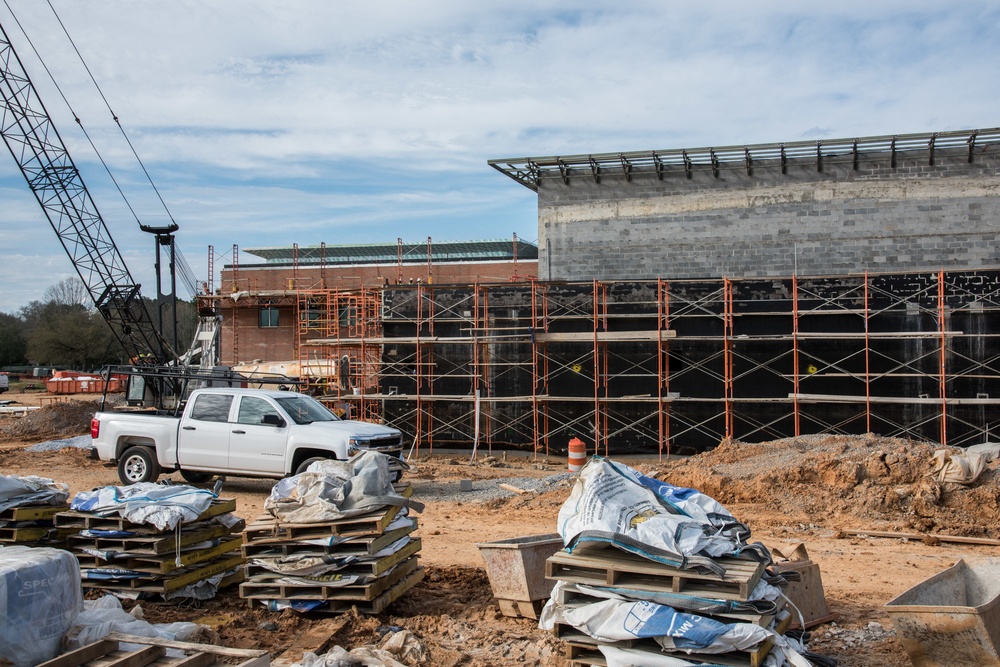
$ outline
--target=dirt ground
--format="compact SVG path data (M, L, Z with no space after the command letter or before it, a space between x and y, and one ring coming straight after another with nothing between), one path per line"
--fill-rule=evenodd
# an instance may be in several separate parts
M998 538L1000 488L996 462L969 488L942 486L929 479L931 444L867 436L807 436L760 444L724 442L712 452L679 460L622 459L644 472L679 485L692 486L716 498L752 529L754 540L784 551L804 542L812 560L820 565L827 602L837 621L814 628L810 649L857 667L901 667L910 664L897 639L883 605L903 591L962 559L970 561L1000 556L1000 547L888 538L843 537L843 530L887 530ZM410 629L428 649L428 665L478 667L515 665L566 666L560 641L538 629L534 621L502 617L493 596L476 543L555 531L557 511L569 493L569 484L553 485L552 490L484 501L435 500L431 492L463 480L546 477L565 471L564 458L512 456L469 464L468 455L420 455L406 478L413 484L414 498L428 502L418 521L426 579L379 616L323 617L248 606L232 588L195 608L142 601L145 617L152 622L199 621L212 626L225 646L268 649L274 659L311 629L335 631L331 643L348 648L377 643L388 627ZM12 419L0 420L0 473L41 475L69 484L72 492L118 483L115 470L86 458L81 449L28 453L23 448L42 439L87 433L92 404L52 405L24 419L36 422L30 429ZM236 498L238 515L249 520L259 517L272 481L234 479L226 481L222 496Z

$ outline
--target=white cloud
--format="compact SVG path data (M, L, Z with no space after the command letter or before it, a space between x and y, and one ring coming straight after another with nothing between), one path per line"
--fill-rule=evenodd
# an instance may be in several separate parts
M335 3L321 0L223 0L156 3L121 0L52 0L182 227L181 244L197 272L204 273L205 247L383 241L434 238L535 238L534 195L488 168L487 158L723 145L995 126L994 64L1000 55L1000 8L985 0L945 4L928 0L807 4L789 0L754 3L732 0L707 4L643 0L614 6L552 0L475 3L455 1ZM105 109L47 7L36 0L9 0L113 169L139 203L140 218L158 224L165 218ZM151 264L148 237L138 232L23 38L0 7L0 21L14 41L131 266ZM54 236L36 235L40 217L27 196L0 210L0 229L14 233L0 244L0 267L27 255L17 244L30 233L33 253L56 259L61 251ZM0 310L10 310L45 290L53 273L21 258L17 275L33 276L19 296L0 295ZM9 164L0 164L0 188L28 191Z

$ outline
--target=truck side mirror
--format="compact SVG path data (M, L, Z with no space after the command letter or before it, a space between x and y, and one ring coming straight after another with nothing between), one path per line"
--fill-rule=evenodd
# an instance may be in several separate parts
M269 425L281 428L285 426L285 422L279 415L275 414L266 414L261 417L261 423L264 425Z

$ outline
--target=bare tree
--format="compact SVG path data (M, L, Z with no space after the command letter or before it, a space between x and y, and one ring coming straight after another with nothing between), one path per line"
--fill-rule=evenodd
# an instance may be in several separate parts
M91 297L87 288L83 282L77 277L70 277L64 279L48 288L44 295L45 301L55 303L61 305L81 305L89 309L92 307Z

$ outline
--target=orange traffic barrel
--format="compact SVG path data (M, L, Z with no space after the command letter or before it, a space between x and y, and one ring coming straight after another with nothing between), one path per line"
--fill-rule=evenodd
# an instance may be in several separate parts
M584 442L575 437L568 442L568 470L571 472L579 472L587 461L586 446Z

